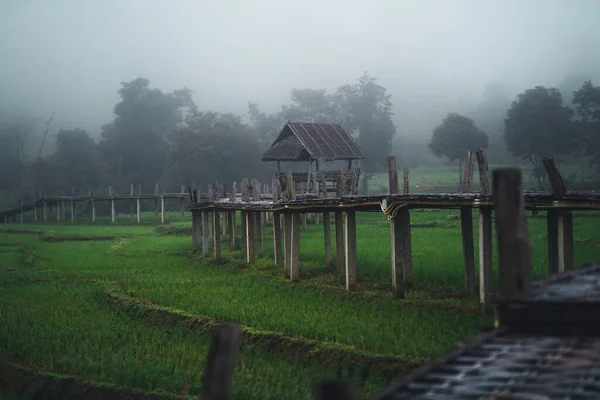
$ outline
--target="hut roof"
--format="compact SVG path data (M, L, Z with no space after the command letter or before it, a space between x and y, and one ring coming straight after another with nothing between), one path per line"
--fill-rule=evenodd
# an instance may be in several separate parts
M365 157L355 140L338 124L291 122L287 122L283 129L269 149L263 154L262 161L308 161L312 159L319 159L328 161L337 160L364 159Z

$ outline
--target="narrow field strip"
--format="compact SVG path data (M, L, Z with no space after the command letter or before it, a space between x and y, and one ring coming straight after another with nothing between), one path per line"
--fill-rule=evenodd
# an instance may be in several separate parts
M210 338L207 334L168 324L154 325L143 320L109 310L103 302L102 286L86 284L80 285L52 282L3 282L0 289L5 296L0 296L0 358L29 366L45 373L78 376L98 382L104 382L155 393L187 394L196 396L200 391ZM353 363L336 366L288 354L284 357L274 355L256 346L242 346L234 375L233 389L234 399L272 399L285 398L288 393L298 393L298 398L311 399L314 384L324 379L340 377L353 381L363 396L371 394L388 381L381 377L366 373Z
M426 359L415 358L409 359L393 356L387 356L358 350L350 346L327 342L322 342L284 335L279 332L261 330L246 326L241 326L243 334L243 344L251 346L255 346L278 355L295 356L313 360L320 364L346 365L351 364L359 365L363 372L382 376L388 379L401 376L409 370L422 364ZM105 299L115 309L130 315L143 318L154 324L177 326L190 330L212 335L214 328L221 323L210 317L192 314L185 311L153 304L147 300L135 298L123 292L120 284L111 283L104 288Z

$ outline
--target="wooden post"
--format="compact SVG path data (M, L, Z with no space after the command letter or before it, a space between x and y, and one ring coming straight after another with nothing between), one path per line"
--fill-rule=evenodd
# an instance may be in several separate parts
M133 222L133 207L134 185L132 184L130 184L130 190L129 209L130 219L130 223Z
M20 223L23 224L24 222L24 215L23 206L23 202L24 201L20 200Z
M246 223L247 220L246 215L247 211L243 210L241 210L241 240L243 249L245 254L247 253L246 244L246 232L247 234Z
M262 214L264 213L259 212L255 212L251 214L253 214L253 218L255 226L255 232L257 244L256 254L257 253L259 257L263 256L264 251L263 240L263 233Z
M548 261L550 274L562 272L573 269L574 265L573 256L573 238L572 215L569 211L552 209L547 212L548 242ZM543 158L543 163L551 184L553 194L557 196L563 196L567 190L561 175L552 157Z
M75 204L76 204L74 199L72 196L70 203L71 224L75 222Z
M403 218L403 209L400 209L391 222L391 238L392 260L392 293L394 297L403 299L405 297L406 285L404 277L405 273L405 256L404 229L405 218Z
M136 207L137 223L140 224L141 222L141 200L139 196L139 194L136 200Z
M562 212L558 220L558 262L559 272L563 272L569 270L574 270L573 238L573 217L571 213L567 212Z
M213 226L214 230L213 237L213 249L214 259L219 262L220 258L220 242L221 238L220 219L220 212L215 209L213 212Z
M92 217L92 223L95 223L96 219L96 213L95 202L92 190L90 187L89 193L91 209Z
M234 251L235 249L235 210L227 212L228 223L227 224L229 240L229 247L230 251Z
M492 252L492 208L485 206L479 208L478 229L479 227L479 260L480 302L483 304L488 304L490 295L493 289L493 275ZM489 195L491 191L490 188L488 166L486 154L483 150L476 151L476 157L478 165L480 186L480 193L483 195Z
M489 297L493 289L493 275L492 252L492 211L490 207L479 207L479 269L480 291L480 302L487 305L489 302Z
M327 211L323 215L324 242L325 250L325 261L328 265L332 263L332 257L331 234L331 224L330 215Z
M254 232L253 213L247 211L245 214L246 220L245 224L246 228L246 254L247 264L254 264Z
M300 245L300 218L301 214L297 213L291 213L291 249L290 272L290 281L299 281L299 267Z
M396 163L396 156L388 156L387 159L388 170L389 188L389 194L398 194L399 188L398 177L398 173Z
M180 197L180 221L183 222L184 220L185 212L184 201L185 189L185 185L181 185L181 189L180 193L182 194L182 197Z
M166 214L165 205L165 198L163 193L160 197L161 203L161 224L164 224L165 222L165 212Z
M192 211L192 248L193 252L195 252L199 249L200 245L200 213L196 211Z
M530 291L532 286L532 261L531 246L527 230L527 222L524 209L522 187L522 173L520 169L512 168L496 169L493 174L493 198L496 215L496 226L499 255L499 267L501 287L501 295L506 298L517 297Z
M409 169L405 169L404 171L403 184L404 182L403 193L406 195L410 194L409 193L409 187L410 171Z
M34 210L33 208L34 214L34 222L37 222L38 220L38 208L37 204L35 205L34 206Z
M158 204L159 186L159 185L157 182L155 185L155 190L154 192L155 196L156 196L154 201L155 205L155 217L158 218L158 213L159 209Z
M61 204L59 200L57 200L56 202L55 200L56 216L56 220L58 223L61 219L61 215L60 204Z
M559 196L561 196L565 194L567 190L561 175L552 157L545 157L542 161L550 181L553 193Z
M42 213L43 221L46 222L47 222L47 212L48 214L47 208L48 206L46 200L44 199L42 203Z
M339 211L335 211L335 221L336 243L336 249L337 269L338 273L343 273L345 269L345 259L343 229L343 212Z
M209 215L208 211L202 211L202 235L203 255L208 255L209 251Z
M272 222L273 228L274 252L274 261L276 265L282 265L282 254L281 231L281 218L279 212L275 211L273 214Z
M471 151L467 151L465 166L464 170L463 185L462 189L464 193L468 193L471 191L473 174L473 154Z
M291 240L292 232L292 214L287 212L283 214L284 224L284 262L285 278L290 280L291 274L292 252L292 238Z
M116 219L115 200L113 199L113 195L112 188L113 187L109 186L109 195L111 198L110 202L111 204L111 223L113 223L114 224Z
M466 296L473 296L475 293L475 268L474 253L473 230L473 226L472 211L471 207L465 206L467 207L461 207L460 211L461 223L462 239L464 263L465 275L465 290Z
M350 210L346 212L345 225L345 260L346 282L346 290L350 291L356 288L357 271L356 238L356 218L355 211Z
M557 273L560 271L559 264L559 237L558 220L560 213L557 209L548 209L547 212L547 238L548 256L548 260L549 274L552 275Z
M485 151L479 150L476 154L477 161L478 165L480 182L480 190L481 194L486 195L490 194L489 176L487 159Z
M224 400L229 398L231 384L235 368L237 354L242 340L242 331L237 325L222 325L217 328L208 353L208 360L206 369L203 378L202 392L200 397L204 400Z

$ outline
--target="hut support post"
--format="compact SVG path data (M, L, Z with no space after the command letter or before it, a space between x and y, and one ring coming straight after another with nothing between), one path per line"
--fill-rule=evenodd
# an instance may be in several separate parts
M209 215L208 211L202 211L202 233L203 251L203 255L208 255L209 249Z
M465 292L467 296L473 296L475 293L475 269L474 252L473 229L473 224L472 211L471 207L461 207L460 211L461 221L462 240L465 275ZM468 189L468 185L464 187Z
M282 254L281 231L281 220L279 212L273 212L272 224L273 226L274 261L276 265L282 265Z
M345 269L345 254L344 250L343 225L343 213L340 211L335 211L335 220L336 242L336 251L337 269L338 273L342 273Z
M292 230L292 215L289 213L283 213L284 225L284 270L286 279L290 279L291 275L291 264L292 256L291 252L292 248L292 242L291 238Z
M330 214L326 211L323 215L324 242L325 252L325 261L327 265L332 264L332 258L331 235L331 227Z
M354 210L350 210L346 212L345 219L345 260L346 282L346 290L350 291L356 289L357 269L356 239L356 215Z
M214 228L213 237L213 255L215 260L218 261L220 260L220 243L221 237L220 214L221 213L214 209L213 214L213 230Z
M263 222L264 214L261 212L253 212L253 218L255 225L255 232L257 244L256 252L260 258L264 254L263 236Z
M161 200L161 224L164 224L165 222L165 211L166 213L165 206L165 199L164 195L161 195L160 202Z
M235 249L235 210L231 211L230 210L227 214L228 223L227 224L229 240L229 247L230 251L234 251Z
M192 215L192 249L194 253L199 249L201 240L201 216L199 212L193 210Z
M254 264L254 217L253 212L246 212L245 214L246 224L245 222L246 232L245 238L246 244L246 260L248 264Z
M141 222L141 199L138 197L136 200L136 205L137 223L140 224Z
M300 225L301 213L292 213L291 216L291 243L290 276L290 280L295 282L299 280L299 267L300 245Z

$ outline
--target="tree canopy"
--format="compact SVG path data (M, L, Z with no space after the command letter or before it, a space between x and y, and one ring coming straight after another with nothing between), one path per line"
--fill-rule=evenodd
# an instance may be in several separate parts
M581 88L573 93L573 97L572 102L574 106L578 117L576 122L580 129L584 151L586 155L592 156L592 163L600 165L600 87L592 85L591 81L585 81Z
M538 86L518 95L508 111L505 121L505 140L509 150L514 156L519 157L532 163L535 175L540 182L545 176L542 163L542 159L547 156L552 156L559 161L561 157L571 154L578 147L577 136L571 121L573 112L570 108L563 106L562 97L559 91L555 88L547 88Z

